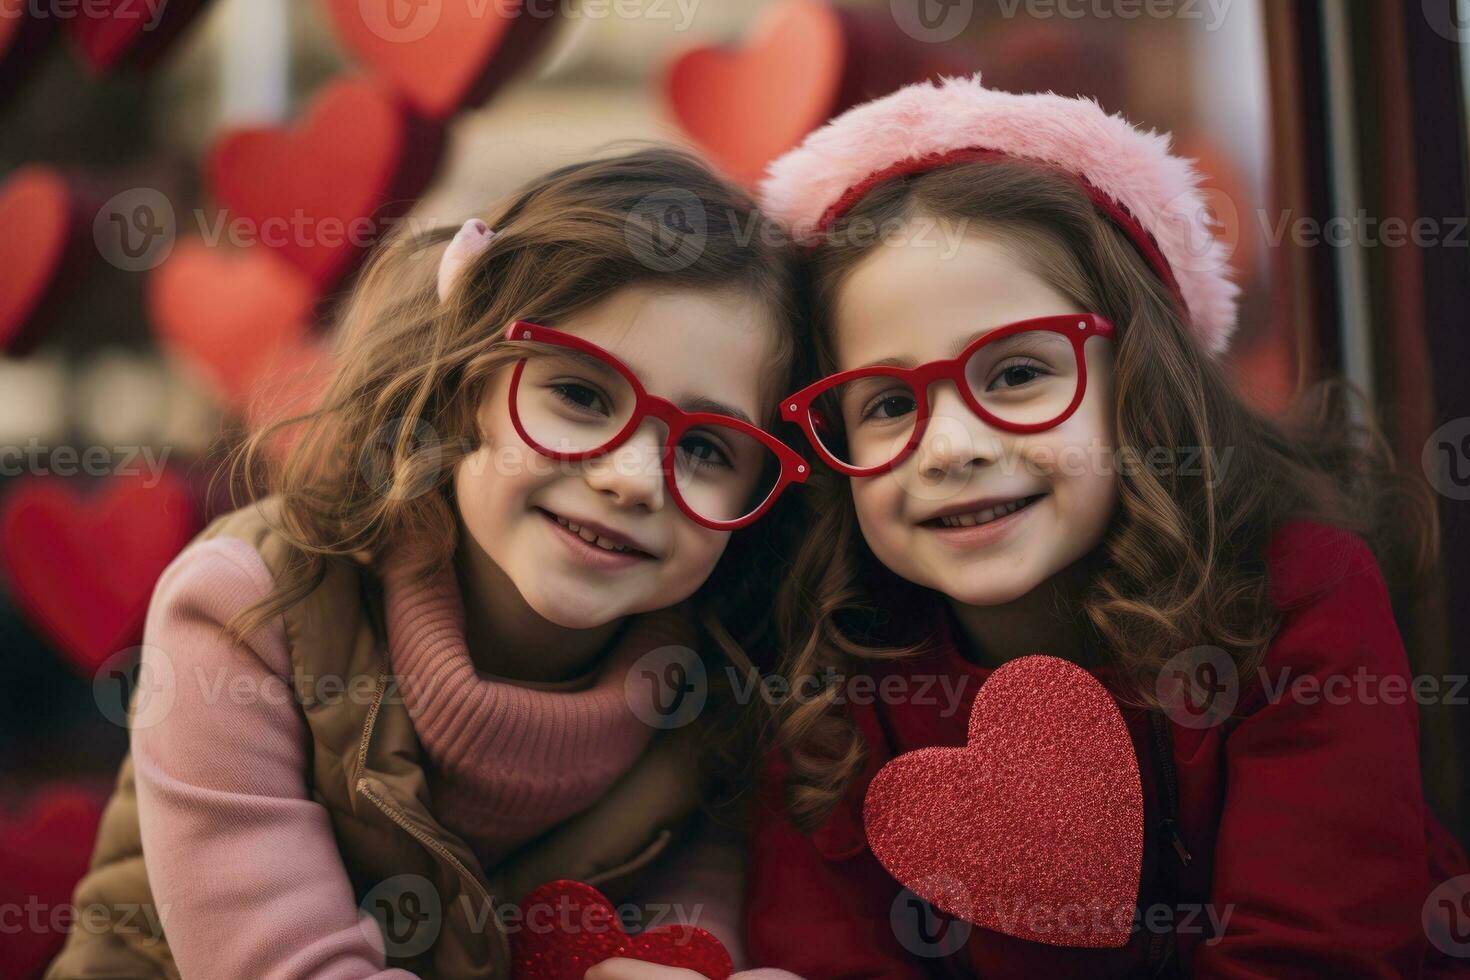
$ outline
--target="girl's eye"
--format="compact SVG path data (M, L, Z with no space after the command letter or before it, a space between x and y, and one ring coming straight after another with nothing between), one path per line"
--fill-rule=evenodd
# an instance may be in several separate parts
M733 465L729 455L723 446L709 436L696 432L691 432L683 437L678 444L679 452L685 457L692 460L700 466L715 466L729 468Z
M994 390L1001 388L1016 388L1029 383L1042 375L1042 371L1039 367L1029 364L1014 364L1000 370L986 390Z
M605 416L611 414L611 407L602 392L588 384L576 381L565 381L549 384L549 388L555 398L578 411Z
M871 399L860 414L863 421L874 420L882 421L899 418L915 411L915 400L912 393L906 392L888 392Z

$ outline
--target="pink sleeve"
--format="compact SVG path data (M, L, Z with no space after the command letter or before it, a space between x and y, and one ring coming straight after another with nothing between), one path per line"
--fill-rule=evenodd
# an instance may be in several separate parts
M413 980L414 973L387 968L383 937L372 915L359 908L339 855L325 809L310 799L305 777L307 728L289 687L290 665L280 618L242 645L225 640L219 627L237 611L267 592L273 582L261 558L246 542L216 539L191 545L165 570L150 605L130 739L136 778L140 829L149 880L172 953L185 980L205 977L233 980L276 978Z

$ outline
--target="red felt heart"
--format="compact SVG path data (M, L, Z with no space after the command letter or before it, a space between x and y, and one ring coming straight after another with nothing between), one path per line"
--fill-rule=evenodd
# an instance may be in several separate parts
M151 593L158 576L198 529L196 510L188 485L169 469L151 468L143 458L114 457L118 467L130 467L130 472L110 477L100 493L83 498L62 477L32 477L16 483L0 505L0 559L17 607L56 643L59 649L89 678L111 655L138 642Z
M433 119L447 118L462 106L481 102L539 50L556 22L554 5L537 4L528 10L520 0L476 3L472 0L447 0L443 3L405 4L400 0L325 0L333 25L342 41L405 96L418 111Z
M152 64L203 6L202 0L87 0L81 4L73 5L74 15L66 20L67 28L77 49L95 72L109 71L125 62L142 65Z
M5 941L5 956L0 958L0 980L33 980L61 947L76 913L68 908L73 889L87 869L101 813L101 803L94 795L81 789L58 785L37 791L15 815L0 814L0 908L12 909L13 919Z
M510 934L514 964L512 974L515 980L580 980L588 968L612 957L628 957L662 965L689 969L715 980L726 980L734 970L731 957L719 940L703 929L681 924L656 927L630 937L624 930L612 903L592 886L577 881L558 880L539 886L520 902L520 919Z
M224 251L197 239L179 242L166 262L156 269L148 282L147 303L152 327L162 343L202 370L230 408L245 408L257 381L290 357L288 352L302 341L308 331L315 295L312 283L304 275L264 248Z
M316 97L300 125L293 129L261 128L237 130L221 138L209 153L206 169L215 194L238 219L243 218L253 238L275 250L310 277L320 290L326 290L349 272L366 249L390 232L390 221L403 213L428 181L442 145L442 131L417 119L392 92L369 79L347 79L330 84Z
M48 167L32 166L16 172L0 189L0 261L4 274L0 276L0 349L14 351L21 348L33 334L31 318L53 292L54 285L63 268L68 246L73 210L72 198L63 177Z
M743 49L699 47L687 51L671 62L663 81L666 98L679 124L722 170L748 185L758 180L768 162L793 146L836 111L848 58L842 22L836 10L817 0L791 0L773 7L760 19Z
M965 748L923 748L892 759L875 776L865 796L864 825L871 848L885 868L911 891L952 915L996 932L1053 945L1096 948L1126 946L1131 932L1142 858L1143 804L1138 764L1126 724L1108 691L1085 670L1060 658L1030 655L998 667L981 688L973 705Z

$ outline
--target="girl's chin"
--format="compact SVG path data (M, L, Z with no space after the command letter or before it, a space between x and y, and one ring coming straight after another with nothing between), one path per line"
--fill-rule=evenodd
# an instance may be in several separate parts
M951 576L938 575L938 581L944 584L932 586L956 603L977 607L990 607L1003 605L1016 601L1031 592L1042 580L1032 581L1029 576L1023 579L1008 576L1000 578L989 572L984 579L967 578L961 571Z
M587 630L599 628L626 615L627 603L615 600L605 592L597 595L573 584L555 581L537 581L528 588L520 588L521 596L535 614L553 625L569 630Z

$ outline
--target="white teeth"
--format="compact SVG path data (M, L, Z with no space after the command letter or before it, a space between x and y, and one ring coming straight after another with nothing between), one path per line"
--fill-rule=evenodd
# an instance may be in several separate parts
M554 515L557 523L573 532L586 541L606 550L618 552L628 552L633 550L595 533L558 515Z
M1019 509L1025 504L1025 500L1016 500L1009 503L967 514L947 516L939 518L943 527L965 527L985 524L1014 512Z

